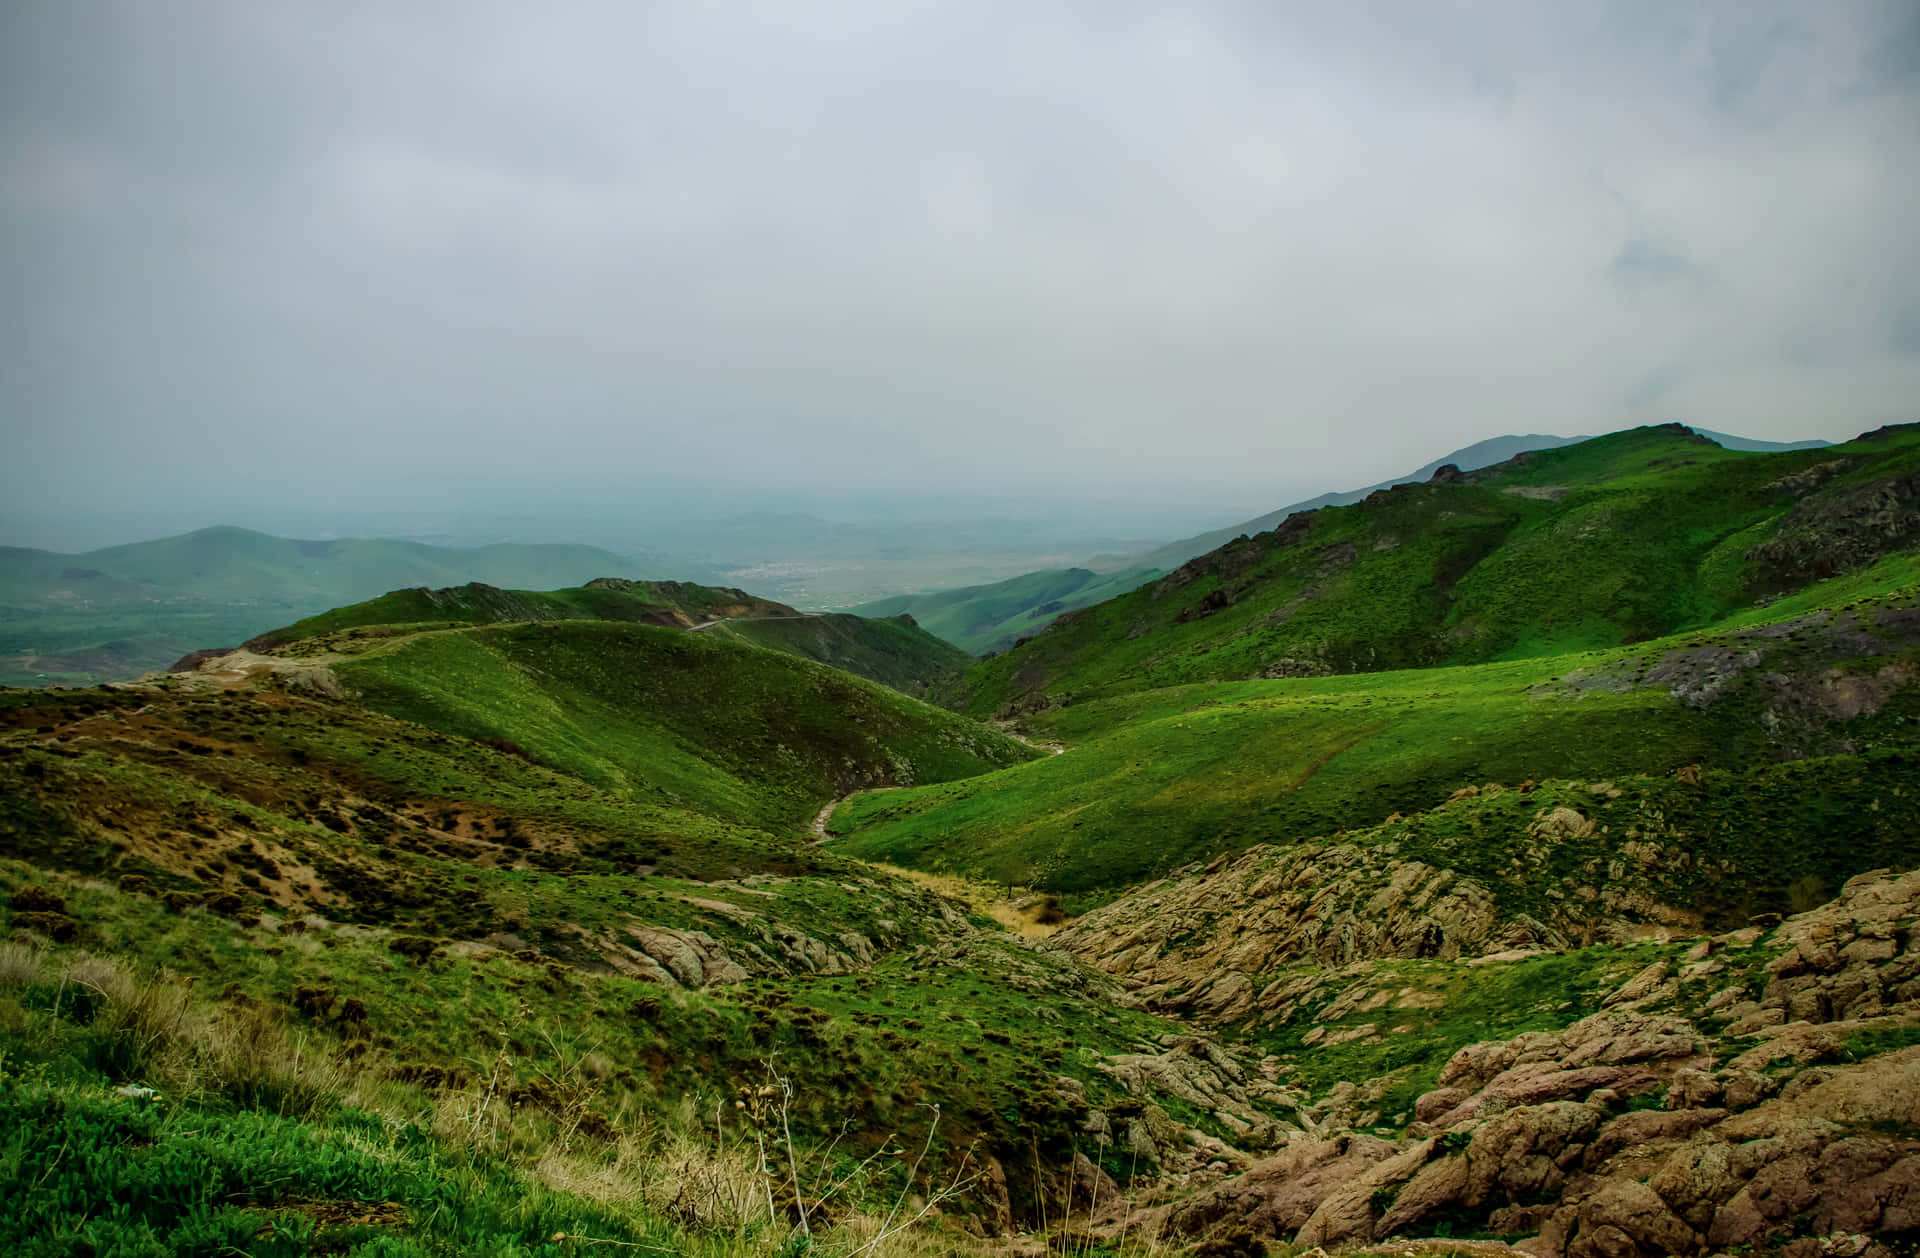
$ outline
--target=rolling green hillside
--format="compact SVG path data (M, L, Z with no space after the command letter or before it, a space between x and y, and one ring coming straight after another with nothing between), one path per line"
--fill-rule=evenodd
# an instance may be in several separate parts
M919 595L900 595L851 608L853 614L870 617L890 617L907 613L932 633L974 655L1003 650L1021 638L1037 632L1061 614L1116 597L1159 575L1161 569L1135 566L1107 575L1080 568L1038 571L996 583Z
M163 668L190 650L233 645L296 619L402 587L449 586L475 581L511 588L552 588L632 572L636 561L597 548L571 545L505 545L458 549L385 539L296 540L220 526L169 538L74 554L0 547L0 684L23 685L125 679Z
M810 659L918 696L935 683L956 677L975 661L965 651L929 633L910 616L864 617L841 612L787 617L746 617L725 620L704 631L708 636L722 636Z
M733 589L603 579L572 589L409 588L313 617L188 670L118 687L0 692L0 1249L10 1252L539 1256L634 1250L715 1258L1245 1255L1378 1241L1444 1255L1457 1235L1576 1239L1567 1252L1741 1252L1915 1235L1893 1172L1920 1154L1920 874L1920 733L1920 430L1888 430L1828 451L1739 453L1670 427L1618 434L1292 518L1064 621L948 687L1058 751L900 693L966 661L907 617L808 616ZM1814 1199L1852 1203L1840 1222L1802 1208Z
M418 588L395 590L372 600L330 610L258 636L247 644L252 649L270 650L357 629L410 627L430 624L528 622L584 619L637 622L685 628L729 616L800 616L796 609L737 590L674 581L658 582L601 578L576 588L547 591L507 590L480 583L445 589Z
M499 589L477 583L451 589L400 589L373 600L332 610L262 635L246 644L251 649L306 655L353 647L366 640L408 634L434 626L598 620L686 629L814 660L918 696L934 682L951 680L973 662L966 653L922 630L908 618L868 619L846 614L810 614L737 590L673 581L647 582L600 578L577 588L542 592Z
M1830 448L1768 453L1731 452L1677 425L1632 430L1512 460L1475 472L1377 492L1360 503L1293 515L1270 532L1236 540L1129 594L1064 617L1026 644L978 666L946 695L955 706L980 715L1005 714L1128 691L1205 681L1372 671L1525 657L1630 643L1709 624L1736 611L1920 541L1915 501L1920 475L1920 426L1888 429Z
M1525 451L1547 449L1585 439L1538 435L1495 437L1451 453L1406 476L1357 490L1322 494L1238 524L1187 537L1138 554L1099 557L1087 567L1038 571L991 584L882 599L850 609L861 616L888 616L908 612L935 633L977 655L1001 651L1038 632L1059 616L1125 594L1164 573L1241 535L1268 531L1294 512L1357 502L1376 491L1411 481L1425 481L1440 466L1451 463L1466 470L1475 470Z
M1036 1217L1081 1146L1075 1127L1086 1102L1128 1102L1104 1064L1179 1025L1116 1005L1111 983L1064 958L1039 958L982 931L958 905L809 843L801 823L843 785L981 771L1035 754L1000 734L824 666L706 634L596 621L433 630L357 641L358 655L294 660L237 685L205 673L123 688L0 694L0 926L34 945L0 944L0 1102L9 1136L0 1179L26 1218L0 1223L0 1238L84 1237L104 1251L139 1239L148 1253L219 1243L260 1253L342 1252L556 1254L556 1232L718 1257L778 1251L798 1223L772 1211L754 1124L780 1123L783 1182L810 1204L831 1197L813 1228L924 1191L953 1219L995 1207L976 1187L982 1157L1004 1159L998 1208ZM130 1206L103 1220L65 1208L114 1184L130 1187ZM1208 1114L1157 1088L1155 1112L1220 1129ZM59 1136L69 1153L36 1162L21 1133ZM727 1106L725 1124L703 1127L703 1096ZM922 1151L916 1161L881 1154L902 1140ZM1085 1024L1066 1046L1057 1026Z
M331 666L332 673L368 707L465 738L503 741L616 797L656 802L762 828L799 827L829 798L862 787L946 780L1025 760L1034 754L1002 734L849 674L788 655L702 634L610 621L565 621L425 632L403 637Z
M1484 782L1667 773L1692 763L1738 771L1773 761L1912 742L1920 705L1920 560L1903 554L1753 616L1737 628L1560 656L1445 668L1260 681L1220 682L1134 691L1046 710L1028 719L1029 730L1069 744L1066 754L960 783L859 797L841 806L830 822L841 850L874 859L1080 892L1123 886L1217 852L1376 825L1387 814L1428 809L1457 789Z

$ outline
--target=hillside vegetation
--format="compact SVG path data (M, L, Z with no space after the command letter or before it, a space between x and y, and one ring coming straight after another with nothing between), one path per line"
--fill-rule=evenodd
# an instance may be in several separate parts
M882 599L850 609L861 616L889 616L908 612L931 631L977 655L999 652L1038 632L1060 616L1119 596L1243 534L1266 532L1295 512L1356 502L1373 492L1402 483L1427 480L1436 468L1449 463L1470 471L1526 451L1552 448L1584 439L1537 435L1495 437L1451 453L1407 475L1358 490L1328 493L1266 513L1249 521L1184 538L1136 554L1100 556L1084 567L1038 571L990 584Z
M844 850L872 858L1078 892L1123 886L1218 852L1374 825L1391 813L1427 810L1456 790L1484 783L1673 772L1690 764L1740 770L1774 761L1913 742L1920 705L1913 683L1920 660L1920 562L1899 556L1810 593L1846 610L1799 611L1783 602L1772 619L1740 627L1575 655L1438 669L1159 688L1050 709L1027 720L1031 732L1070 745L1069 753L965 782L854 799L836 811L832 823Z
M1670 427L1623 432L1293 516L1055 625L956 679L959 651L902 617L804 616L733 589L610 580L541 593L482 586L394 590L138 684L0 695L0 1250L32 1254L563 1255L634 1250L731 1258L930 1258L934 1254L1234 1258L1335 1251L1581 1258L1727 1254L1898 1258L1920 1239L1920 429L1887 429L1834 449L1743 452ZM901 693L926 684L974 716Z
M914 694L954 677L971 662L970 656L919 628L910 618L870 619L844 614L808 614L736 589L673 581L635 581L601 578L578 588L542 592L500 589L476 583L452 589L407 589L319 615L261 635L246 644L248 649L303 656L364 649L367 644L436 627L591 620L681 628L816 661Z
M14 693L0 701L0 921L19 943L0 945L0 1105L5 1111L8 1252L307 1252L551 1254L570 1251L559 1235L713 1255L779 1252L809 1222L827 1252L856 1253L890 1228L929 1224L888 1204L916 1192L981 1230L1066 1192L1085 1104L1127 1100L1103 1064L1180 1028L1125 1006L1110 981L1064 958L1033 958L941 898L823 851L795 832L799 791L829 794L851 756L930 774L967 756L950 744L967 722L788 656L672 631L599 623L425 633L339 670L406 695L444 655L421 644L482 642L460 659L459 693L530 698L487 681L488 667L628 687L629 721L645 725L642 683L606 669L615 654L641 673L678 669L676 694L725 672L729 709L702 727L699 707L660 715L673 729L636 729L611 757L656 739L651 770L690 777L683 800L662 804L636 781L599 785L605 761L576 772L540 761L552 728L462 711L524 741L463 738L327 693L319 663L223 689L185 679L118 690ZM778 782L727 778L723 766L771 728L797 759ZM1206 1117L1164 1090L1150 1094L1161 1124ZM1028 752L977 726L967 735L1001 762ZM118 1187L130 1194L113 1213L75 1208ZM755 829L692 805L774 819L779 829ZM570 696L556 679L552 707L585 729ZM846 703L844 731L821 726L829 703ZM1052 1033L1063 1022L1082 1028L1068 1046ZM517 652L516 633L547 638Z
M508 590L477 582L454 588L432 589L424 587L394 590L375 599L333 609L257 636L245 644L252 649L271 650L355 629L411 627L434 624L471 624L573 620L627 621L685 628L730 616L800 616L796 609L731 588L710 587L679 581L637 581L598 577L577 588L546 591Z
M1236 540L1129 594L1062 618L1033 640L974 669L949 695L954 705L977 715L1008 714L1119 693L1194 682L1360 672L1531 657L1637 642L1709 624L1736 611L1911 546L1920 534L1914 503L1920 467L1920 428L1889 429L1828 449L1759 453L1731 452L1675 424L1623 432L1463 474L1378 492L1359 503L1290 516L1272 531Z
M331 665L332 674L370 708L461 737L508 742L535 758L624 798L653 799L759 827L798 827L832 797L873 786L904 785L978 773L1029 758L1034 753L998 732L838 670L708 634L605 621L509 625L413 634Z
M737 618L713 626L708 633L807 658L882 683L918 697L935 684L952 679L974 662L967 652L931 634L908 615L860 616L843 613L825 613L795 617Z

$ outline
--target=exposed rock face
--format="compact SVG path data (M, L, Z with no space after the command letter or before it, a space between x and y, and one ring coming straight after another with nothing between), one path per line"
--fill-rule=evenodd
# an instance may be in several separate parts
M1281 1013L1303 994L1297 975L1274 976L1288 965L1346 966L1385 958L1453 959L1555 949L1607 937L1631 938L1638 927L1697 930L1698 918L1660 895L1662 878L1681 879L1700 859L1679 847L1625 838L1600 842L1594 820L1573 807L1557 805L1536 808L1511 876L1525 880L1532 864L1545 867L1559 848L1578 847L1593 866L1596 884L1549 896L1551 911L1545 920L1503 905L1493 888L1473 876L1403 856L1396 842L1315 842L1286 847L1258 846L1146 886L1080 918L1049 942L1122 979L1154 1007L1216 1025ZM1450 803L1471 807L1473 797L1502 794L1500 787L1460 791ZM1621 793L1604 782L1588 791Z
M1681 959L1691 987L1681 987L1665 961L1644 969L1614 990L1604 1009L1565 1028L1466 1046L1449 1060L1399 1143L1356 1133L1295 1136L1277 1153L1152 1218L1175 1237L1204 1237L1231 1219L1252 1221L1256 1234L1329 1247L1417 1236L1461 1223L1512 1237L1520 1250L1545 1258L1630 1258L1765 1249L1791 1254L1892 1254L1920 1241L1920 1039L1920 872L1897 876L1880 871L1853 879L1836 901L1786 921L1765 940L1757 928L1706 940ZM1676 1008L1681 995L1722 977L1745 977L1693 1008Z
M1283 849L1262 846L1220 861L1203 873L1151 885L1076 921L1051 941L1103 970L1126 977L1151 1001L1214 1021L1231 1021L1263 1003L1251 977L1291 961L1308 960L1339 966L1366 957L1462 957L1495 948L1567 945L1566 937L1535 921L1502 915L1491 891L1474 880L1417 862L1400 862L1382 848L1315 844Z
M1801 499L1769 540L1750 549L1747 558L1761 562L1767 570L1760 584L1767 589L1785 589L1824 579L1868 565L1883 556L1912 545L1920 535L1920 475L1889 477L1816 491ZM1790 492L1807 492L1808 486L1780 486Z

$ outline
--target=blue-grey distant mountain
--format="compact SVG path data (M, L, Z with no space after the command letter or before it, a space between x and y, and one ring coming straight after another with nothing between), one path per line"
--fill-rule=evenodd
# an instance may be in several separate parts
M1726 449L1750 452L1773 452L1824 448L1835 443L1817 439L1788 442L1772 442L1722 433L1691 425L1693 432L1712 440Z
M510 588L549 588L583 584L598 577L645 576L635 559L591 546L502 544L458 549L390 539L299 540L231 527L213 527L178 536L73 554L14 547L0 548L0 685L120 680L163 667L191 649L231 645L296 619L404 587L461 585L474 581Z

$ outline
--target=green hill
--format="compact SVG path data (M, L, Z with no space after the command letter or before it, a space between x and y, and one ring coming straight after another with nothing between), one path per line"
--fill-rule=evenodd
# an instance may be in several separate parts
M1378 491L1357 504L1295 514L1269 532L1236 540L1133 592L1059 619L1031 641L977 667L947 695L955 705L980 715L1014 712L1135 690L1205 681L1369 671L1518 658L1629 643L1709 624L1738 610L1912 545L1920 532L1912 505L1920 462L1920 427L1890 428L1833 448L1763 453L1731 452L1677 424L1618 433L1461 474L1443 468L1431 482Z
M949 1220L1037 1215L1073 1168L1086 1103L1124 1105L1132 1095L1102 1065L1180 1026L1116 1003L1113 984L1065 958L1037 956L970 921L963 906L812 844L805 823L821 803L848 788L976 773L1037 755L1000 733L843 672L711 632L597 619L352 635L308 656L253 656L245 678L199 671L123 688L0 693L0 925L37 946L8 945L0 981L0 1082L9 1143L0 1177L24 1213L0 1237L80 1236L103 1251L138 1240L149 1253L218 1243L250 1252L556 1253L567 1234L717 1257L807 1249L764 1181L764 1123L778 1123L784 1178L824 1232L855 1208L882 1222L903 1192L926 1192ZM1221 1130L1212 1116L1158 1083L1140 1093L1162 1131ZM130 1207L90 1222L64 1205L128 1184ZM23 1133L72 1139L68 1157L35 1161ZM997 1198L978 1188L986 1157L1005 1166Z
M1390 814L1420 812L1477 783L1663 774L1694 764L1739 773L1779 761L1914 743L1920 695L1920 559L1904 554L1743 619L1739 627L1608 649L1469 666L1276 680L1204 683L1126 692L1045 710L1028 717L1031 732L1070 745L1063 755L962 782L859 797L839 807L830 824L840 850L873 859L1082 894L1158 877L1182 864L1261 842L1283 843L1375 825ZM1818 810L1808 824L1811 834L1832 814ZM1879 859L1860 848L1861 869Z
M626 621L684 628L729 617L799 617L794 608L735 589L672 581L634 581L601 577L576 588L547 591L507 590L479 582L446 589L418 588L395 590L374 599L334 609L263 634L246 643L252 649L269 650L356 630L378 628L395 631L427 625L586 620Z
M194 649L233 645L291 621L403 587L450 586L475 581L510 588L553 588L632 572L637 561L593 547L570 545L498 545L456 549L388 539L296 540L226 526L77 554L0 547L0 684L25 685L124 679L162 668Z
M465 738L510 743L532 757L619 797L654 801L761 828L799 827L827 800L851 790L962 777L1030 758L1032 753L1003 735L864 679L787 654L701 633L597 619L421 632L386 640L329 668L368 707Z
M1021 638L1036 633L1061 614L1116 597L1161 574L1159 568L1133 567L1107 575L1080 568L1037 571L999 582L919 595L899 595L851 608L853 614L870 617L889 617L907 614L932 633L976 656L1008 648Z
M1505 1237L1554 1254L1756 1252L1911 1241L1902 1199L1919 1129L1920 826L1920 430L1886 430L1833 450L1741 453L1672 427L1623 433L1293 517L1056 625L948 688L1062 748L1056 755L846 669L908 687L963 661L908 617L807 616L729 588L606 580L539 593L480 584L404 589L305 620L192 670L108 688L0 692L0 1248L12 1252L538 1256L633 1250L721 1258L864 1258L1020 1252L1241 1255L1370 1244L1451 1253L1456 1235Z
M398 590L366 602L332 610L260 636L246 644L251 649L311 654L351 647L364 640L412 633L434 626L597 620L687 629L817 661L916 695L959 674L973 661L965 653L919 628L910 618L868 619L846 614L809 614L737 589L671 581L631 581L603 577L578 588L539 592L501 589L476 583L456 588Z
M1360 501L1372 492L1406 482L1426 480L1440 466L1451 463L1469 471L1526 451L1551 448L1584 439L1537 435L1493 437L1457 451L1400 478L1353 491L1327 493L1279 509L1243 523L1184 538L1138 554L1098 557L1089 567L1043 570L985 585L881 599L850 609L859 615L886 616L909 613L936 634L977 655L1001 651L1038 632L1061 615L1123 595L1167 571L1243 535L1269 530L1295 512Z
M1486 439L1436 459L1406 475L1355 490L1329 492L1282 507L1236 525L1224 527L1174 541L1133 558L1134 563L1170 570L1224 545L1240 536L1270 531L1294 513L1359 502L1370 494L1403 484L1427 481L1439 467L1451 464L1466 472L1476 470L1530 451L1550 449L1589 439L1541 434L1509 435Z
M959 675L975 661L967 652L926 631L910 616L869 617L843 613L730 618L704 630L705 635L726 637L809 659L888 685L918 697L931 686Z

